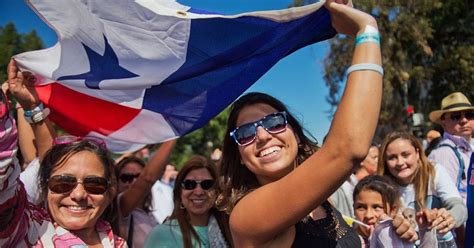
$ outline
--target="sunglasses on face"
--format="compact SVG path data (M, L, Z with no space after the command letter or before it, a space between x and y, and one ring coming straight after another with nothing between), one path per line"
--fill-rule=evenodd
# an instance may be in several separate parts
M278 112L270 114L259 120L255 122L242 125L230 132L230 135L235 141L238 145L243 146L247 145L253 142L256 138L257 132L257 128L260 126L264 128L268 133L273 134L279 133L285 131L287 127L287 115L285 111L281 111L283 112Z
M215 182L212 180L211 179L199 181L188 179L187 179L182 182L182 187L187 190L194 190L197 186L198 184L204 190L208 190L212 188L213 188Z
M469 111L465 112L457 112L451 113L450 118L451 120L456 122L462 119L462 115L463 116L468 120L474 120L474 111Z
M53 145L64 145L71 144L83 141L84 140L88 141L104 149L106 149L106 143L102 139L95 137L84 137L69 135L62 135L62 136L55 137L53 141Z
M119 179L124 183L130 183L141 174L128 174L124 173L119 176Z
M78 184L82 184L85 190L90 194L99 195L104 194L107 190L109 186L109 182L106 178L94 176L90 176L86 177L80 182L76 177L68 175L56 175L48 179L48 186L49 190L55 193L61 194L68 193L72 191L76 188Z

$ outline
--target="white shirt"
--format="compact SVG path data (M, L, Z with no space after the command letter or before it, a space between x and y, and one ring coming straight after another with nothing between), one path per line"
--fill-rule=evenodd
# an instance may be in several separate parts
M434 181L434 188L428 185L428 190L426 198L426 208L430 209L435 208L440 208L444 207L444 203L447 199L455 197L462 198L456 187L452 182L447 173L444 167L437 164L435 164L436 175ZM401 200L401 202L404 207L416 209L415 207L416 203L415 194L415 190L413 184L410 184L406 186L400 186L399 189Z
M152 213L158 223L162 224L167 217L170 216L174 208L173 197L173 188L159 180L151 187L152 201Z
M28 201L34 204L39 204L41 201L40 196L39 183L39 179L38 177L40 165L38 158L35 158L35 159L31 161L25 169L25 170L21 172L20 176L20 180L23 182L25 190L26 190L27 196Z

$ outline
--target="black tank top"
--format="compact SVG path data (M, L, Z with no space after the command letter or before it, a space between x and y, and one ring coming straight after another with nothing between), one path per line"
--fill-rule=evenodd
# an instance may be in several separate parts
M320 247L325 248L338 247L361 248L361 241L356 231L347 224L343 219L341 214L327 202L326 202L321 205L326 211L327 217L323 219L315 220L308 216L295 225L296 232L294 241L292 247L296 248L301 247Z

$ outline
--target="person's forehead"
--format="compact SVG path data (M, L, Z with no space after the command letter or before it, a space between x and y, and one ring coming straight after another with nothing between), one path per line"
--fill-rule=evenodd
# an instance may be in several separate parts
M81 151L71 155L60 164L56 166L53 170L51 174L53 175L62 174L68 174L80 176L85 175L96 175L103 176L105 173L104 164L103 166L102 162L96 154L90 151Z
M208 178L212 179L212 177L209 171L205 168L198 168L200 169L195 169L190 171L185 177L185 179L193 179Z
M387 152L394 151L402 150L407 149L416 149L410 141L410 140L405 139L401 138L397 138L388 144L387 148Z
M278 112L275 108L270 105L262 103L257 103L259 104L255 104L244 107L240 112L237 119L236 125L239 126L248 123L260 120L262 118L272 113Z
M130 162L126 164L125 164L121 170L121 172L128 171L136 171L140 172L144 169L143 168L139 163L135 162Z

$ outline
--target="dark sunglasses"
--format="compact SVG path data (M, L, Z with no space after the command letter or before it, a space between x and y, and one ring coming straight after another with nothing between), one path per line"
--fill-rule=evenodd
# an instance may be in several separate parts
M182 187L187 190L194 190L197 186L198 184L204 190L208 190L214 187L215 181L210 179L206 180L199 181L187 179L182 182Z
M128 174L124 173L119 176L119 179L124 183L130 183L141 174Z
M282 132L286 130L287 126L287 113L284 111L278 112L270 114L259 120L255 122L242 125L230 132L230 135L235 141L238 145L243 146L247 145L251 143L256 139L258 125L262 127L269 133L274 134Z
M99 138L90 136L91 137L84 137L69 135L62 135L62 136L55 137L53 141L53 145L64 145L71 144L83 141L84 140L88 141L102 148L102 149L106 149L106 145L105 141Z
M82 184L84 188L89 194L100 195L105 193L109 187L109 182L106 178L94 176L90 176L86 177L80 182L76 177L68 175L57 175L48 179L48 186L49 190L55 193L61 194L68 193L75 189L78 184Z
M466 111L464 112L457 112L451 113L450 118L452 121L456 121L456 122L462 119L462 115L463 116L468 120L474 120L474 111Z

